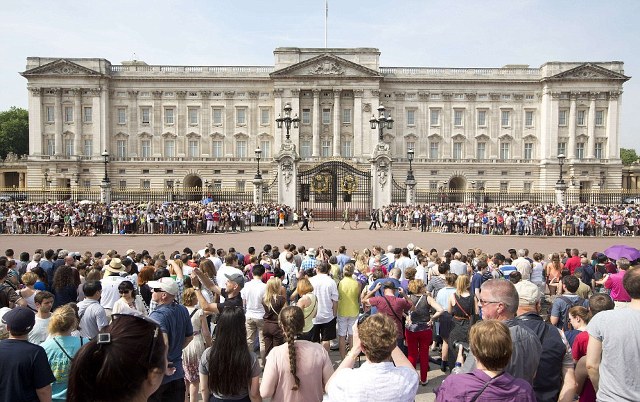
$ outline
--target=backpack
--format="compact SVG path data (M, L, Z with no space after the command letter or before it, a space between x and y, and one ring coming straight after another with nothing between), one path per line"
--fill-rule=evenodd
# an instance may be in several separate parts
M569 330L569 311L572 307L577 306L583 306L585 301L586 300L580 297L578 297L573 303L568 297L564 296L559 296L559 298L563 300L567 305L567 307L564 314L563 321L563 325L562 330L565 331Z
M4 284L0 284L0 308L5 307L10 307L10 302L8 292L4 289L9 288L9 286L3 283Z

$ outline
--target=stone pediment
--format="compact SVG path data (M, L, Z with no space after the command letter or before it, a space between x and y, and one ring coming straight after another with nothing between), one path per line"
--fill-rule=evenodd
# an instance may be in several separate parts
M38 76L42 75L53 76L51 75L60 76L101 76L101 73L64 59L60 59L29 70L22 73L23 76Z
M270 74L271 78L307 77L326 78L383 78L379 72L350 61L341 58L331 54L323 54L276 71Z
M549 78L549 80L619 80L626 81L631 78L624 75L590 63L587 63L555 75Z

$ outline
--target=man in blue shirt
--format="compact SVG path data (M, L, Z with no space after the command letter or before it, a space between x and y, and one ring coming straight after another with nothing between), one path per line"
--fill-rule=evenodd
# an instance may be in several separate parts
M190 342L193 338L193 329L188 311L185 307L177 303L175 299L178 294L178 284L171 277L164 277L156 281L151 281L147 284L152 290L152 300L156 302L158 307L150 314L150 318L158 322L163 333L165 342L168 346L167 359L170 367L176 368L172 375L165 375L159 389L147 400L153 402L173 402L183 401L186 390L182 360L182 351Z

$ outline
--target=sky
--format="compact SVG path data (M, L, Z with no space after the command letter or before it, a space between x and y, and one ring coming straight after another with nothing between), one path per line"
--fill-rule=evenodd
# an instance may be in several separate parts
M625 75L634 77L624 85L621 107L621 147L640 150L640 49L640 0L595 1L543 0L359 0L328 0L328 47L372 47L380 49L380 66L471 67L501 67L507 64L527 64L535 68L549 61L624 61ZM280 0L90 0L3 0L0 6L2 17L0 24L0 112L12 106L27 107L26 80L18 74L25 69L27 56L104 58L116 64L135 58L149 64L172 65L274 65L273 50L278 47L324 47L325 0L284 1Z

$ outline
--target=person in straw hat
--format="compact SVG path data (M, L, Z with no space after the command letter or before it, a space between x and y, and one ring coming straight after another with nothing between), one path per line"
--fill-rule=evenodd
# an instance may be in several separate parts
M121 274L126 272L120 259L113 257L105 267L105 272L104 277L101 281L102 287L102 294L100 302L108 317L111 315L114 304L120 297L119 288L120 283L126 279Z

